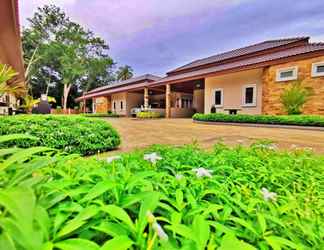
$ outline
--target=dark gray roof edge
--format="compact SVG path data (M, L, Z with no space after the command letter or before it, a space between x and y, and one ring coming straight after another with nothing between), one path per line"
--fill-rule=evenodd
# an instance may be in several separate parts
M156 81L161 79L162 77L151 74L143 74L145 75L136 76L126 80L122 81L116 81L104 86L93 89L85 93L86 94L94 93L97 92L125 85L135 83L139 81L145 81L147 80L152 81Z

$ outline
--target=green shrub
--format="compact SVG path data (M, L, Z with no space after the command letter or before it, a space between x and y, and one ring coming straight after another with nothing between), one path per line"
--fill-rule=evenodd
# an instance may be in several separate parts
M89 117L118 117L120 116L116 113L109 112L107 113L97 113L85 114L81 114L82 116Z
M306 115L243 115L245 114L231 115L218 113L214 114L202 114L198 113L193 116L193 119L198 121L219 122L242 123L270 124L285 125L309 126L324 127L324 116Z
M295 82L289 87L291 88L286 89L281 96L281 103L283 104L285 111L289 114L287 115L292 115L301 114L303 105L307 102L308 99L311 94L311 91L302 86L301 82Z
M120 138L115 129L110 126L107 122L99 119L92 119L79 116L49 115L16 115L18 116L2 117L0 120L0 135L23 133L31 135L39 139L35 141L25 140L20 140L14 143L19 147L45 146L66 151L70 153L78 153L84 155L90 155L95 153L114 149L120 144ZM0 144L0 147L5 146Z
M160 112L150 111L140 111L142 112L138 112L136 115L136 117L141 119L145 119L160 118L161 116Z
M37 250L42 249L82 249L86 250L125 249L139 250L144 249L281 249L323 249L323 226L322 178L324 167L324 158L305 151L279 152L269 149L262 143L249 148L238 147L233 150L218 144L212 152L202 151L193 147L178 148L157 146L148 150L157 154L144 157L141 151L114 158L110 163L93 158L85 159L75 156L57 155L53 157L51 152L39 151L40 156L34 156L25 150L15 149L14 153L4 149L0 151L0 162L2 169L0 173L0 229L1 249ZM156 164L143 159L157 159Z

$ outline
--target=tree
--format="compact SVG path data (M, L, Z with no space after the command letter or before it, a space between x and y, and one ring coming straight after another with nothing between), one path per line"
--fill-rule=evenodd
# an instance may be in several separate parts
M283 105L285 110L289 115L300 114L302 113L302 108L305 103L306 103L312 92L311 89L308 89L302 86L302 84L300 81L296 81L289 87L291 88L286 89L281 96L281 102Z
M132 78L133 76L133 69L128 65L123 66L119 67L118 71L116 72L117 76L117 80L120 81L126 80Z
M81 91L86 91L92 88L104 85L115 79L112 72L114 62L108 54L109 47L104 40L94 35L94 33L85 29L75 22L72 22L60 8L53 5L46 5L37 10L32 18L28 19L30 26L23 29L23 40L24 57L27 64L31 61L33 62L28 71L30 72L28 77L31 88L31 94L36 98L47 91L58 101L58 105L62 104L66 108L73 105L73 98L69 98L70 93L76 94ZM54 86L48 90L48 83Z

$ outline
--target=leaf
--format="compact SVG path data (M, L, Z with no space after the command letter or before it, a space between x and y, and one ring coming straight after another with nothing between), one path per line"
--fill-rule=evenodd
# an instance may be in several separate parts
M193 221L192 229L194 237L195 240L198 247L198 249L205 249L207 243L209 238L210 232L209 224L208 223L204 218L204 217L200 215L196 215Z
M0 138L0 143L6 142L9 141L25 139L38 140L38 138L36 137L25 134L10 134L8 135L1 135Z
M12 238L7 234L9 233L4 233L4 232L0 234L0 249L7 250L16 250L16 248Z
M133 243L132 239L131 241L127 236L118 236L108 241L101 247L101 250L126 250L130 248Z
M256 248L249 244L243 241L237 239L234 234L225 234L227 235L223 236L221 243L221 246L217 249L220 250L241 250L256 250Z
M92 200L102 194L108 190L113 188L115 185L114 183L106 181L102 181L102 182L97 183L94 187L90 189L87 195L80 201L81 203L86 202Z
M14 163L19 162L23 162L28 159L33 155L39 153L49 151L53 151L55 150L47 147L32 147L27 149L21 150L17 152L11 156L1 164L0 165L0 171L5 169Z
M100 225L92 227L92 229L103 232L113 237L115 237L123 235L127 235L127 232L120 224L116 223L108 222L104 221L100 223Z
M100 250L100 247L95 243L91 241L83 239L68 239L54 244L54 247L63 250Z
M95 206L91 206L86 208L85 208L73 219L68 222L67 223L58 233L57 235L58 237L62 237L67 235L73 232L78 229L86 223L88 219L89 219L94 216L99 212L99 208Z
M135 227L131 219L127 213L124 209L115 205L106 205L101 208L102 210L103 211L107 213L113 217L125 223L131 230L131 231L135 231Z
M265 237L265 239L270 246L275 250L279 250L284 246L288 246L293 249L302 249L304 248L300 247L291 241L287 239L277 236L267 236L269 237Z
M144 230L147 223L147 212L150 211L153 213L154 209L155 210L159 203L160 198L160 194L156 192L149 192L146 197L142 200L140 209L139 214L139 218L137 226L138 226L138 231L136 232L140 235L142 234Z
M256 235L258 235L258 234L250 223L240 218L234 217L232 217L231 220L237 223L246 228Z
M264 216L262 215L264 214L258 213L257 216L258 222L260 226L262 233L263 234L265 233L267 225L266 226L266 221Z

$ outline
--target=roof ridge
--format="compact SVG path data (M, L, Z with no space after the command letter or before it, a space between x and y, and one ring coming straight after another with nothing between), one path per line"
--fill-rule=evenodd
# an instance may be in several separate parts
M301 40L310 39L310 37L308 36L301 36L299 37L294 37L282 38L276 39L266 40L262 43L275 42L290 41L297 40Z

